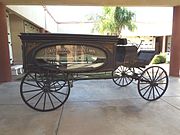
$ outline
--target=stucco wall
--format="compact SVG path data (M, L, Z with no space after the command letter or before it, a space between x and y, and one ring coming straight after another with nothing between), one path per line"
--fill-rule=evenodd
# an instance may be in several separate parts
M23 17L31 22L32 22L38 26L43 28L50 32L57 32L57 25L55 21L54 23L54 21L44 10L43 6L39 5L41 6L17 6L7 5L8 8L19 15L19 16Z
M46 30L47 30L52 33L57 33L58 31L57 24L47 12L46 13Z
M23 20L15 15L12 14L9 16L10 20L11 36L12 42L13 56L14 60L14 64L22 64L22 52L21 45L22 45L21 41L18 36L21 32L24 32L24 25Z

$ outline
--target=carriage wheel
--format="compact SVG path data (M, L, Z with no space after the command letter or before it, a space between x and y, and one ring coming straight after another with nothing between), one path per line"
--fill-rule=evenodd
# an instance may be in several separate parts
M40 111L49 111L54 110L63 105L68 98L70 93L70 89L69 80L68 83L65 87L66 81L65 82L65 77L63 74L49 73L27 73L23 78L20 87L20 93L23 100L27 105L33 109Z
M143 97L145 100L152 101L159 99L165 92L168 86L168 76L166 72L162 67L157 66L153 66L144 70L141 75L138 81L138 91L141 97Z
M114 83L119 86L123 87L129 85L133 80L133 78L132 77L134 72L132 71L134 70L128 67L122 66L120 66L112 72L112 75Z

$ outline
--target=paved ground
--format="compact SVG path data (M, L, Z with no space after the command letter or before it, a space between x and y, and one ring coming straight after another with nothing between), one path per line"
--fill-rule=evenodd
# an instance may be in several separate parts
M171 76L169 87L166 93L160 100L153 102L148 102L142 99L138 94L136 84L133 83L125 88L119 88L110 80L97 80L79 81L75 83L68 101L66 103L63 107L51 112L38 112L31 109L22 102L19 92L19 88L20 82L13 82L0 84L0 135L179 135L180 133L180 78L172 78Z

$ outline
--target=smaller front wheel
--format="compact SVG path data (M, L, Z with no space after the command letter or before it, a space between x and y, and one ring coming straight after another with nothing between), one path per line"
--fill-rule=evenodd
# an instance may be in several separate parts
M141 97L145 99L145 100L152 101L159 99L165 92L168 86L168 76L166 72L162 67L157 66L153 66L144 70L141 75L138 81L138 91Z
M130 84L133 80L132 75L133 77L133 69L132 69L128 67L122 66L120 66L112 72L112 75L114 83L119 86L124 87Z

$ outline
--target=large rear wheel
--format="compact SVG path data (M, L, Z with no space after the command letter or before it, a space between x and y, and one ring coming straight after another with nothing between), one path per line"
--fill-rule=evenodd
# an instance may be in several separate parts
M51 72L53 73L47 72L49 73L26 73L26 74L23 78L20 87L20 93L23 100L27 105L33 109L40 111L49 111L54 110L63 105L68 98L70 93L70 88L69 81L64 78L66 78L64 74L60 73L59 74L55 73ZM65 82L67 81L68 83Z

